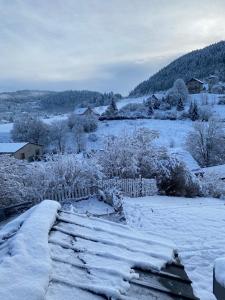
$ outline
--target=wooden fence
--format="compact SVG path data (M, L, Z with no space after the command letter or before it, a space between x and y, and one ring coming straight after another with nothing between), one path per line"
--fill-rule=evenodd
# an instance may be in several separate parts
M151 196L156 194L157 190L156 181L153 179L136 178L138 179L116 179L102 180L95 186L80 187L74 186L60 190L56 189L47 192L44 198L58 201L62 202L66 200L79 200L87 198L94 195L98 195L100 190L104 190L115 189L119 190L126 196L132 197L136 197Z

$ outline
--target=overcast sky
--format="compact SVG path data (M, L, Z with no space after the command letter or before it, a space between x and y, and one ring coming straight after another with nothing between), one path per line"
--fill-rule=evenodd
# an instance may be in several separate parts
M191 50L225 39L225 0L116 0L0 0L0 90L37 89L63 90L68 89L84 89L120 92L125 95L139 83L148 77L173 59Z

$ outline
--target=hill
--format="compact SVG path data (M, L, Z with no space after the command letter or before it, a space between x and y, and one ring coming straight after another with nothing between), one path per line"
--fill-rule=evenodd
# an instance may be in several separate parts
M210 75L215 74L215 73L219 75L221 81L225 81L225 41L221 41L221 42L211 45L202 49L193 51L175 60L152 76L148 80L144 81L137 86L132 92L131 90L130 96L140 96L152 93L157 91L166 90L172 86L174 81L178 78L183 78L185 81L190 79L192 77L196 77L200 79L203 79Z

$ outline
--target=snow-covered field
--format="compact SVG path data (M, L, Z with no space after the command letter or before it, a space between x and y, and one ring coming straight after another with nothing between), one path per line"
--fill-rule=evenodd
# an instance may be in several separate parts
M225 256L225 204L222 200L202 198L194 199L153 196L155 197L136 198L132 199L127 197L124 201L124 210L127 221L130 226L147 231L151 231L157 234L168 237L175 242L180 256L188 274L193 282L193 287L196 294L202 300L215 300L212 290L213 286L213 266L215 259Z
M104 138L108 135L115 135L117 136L122 134L131 132L141 127L146 127L150 129L158 131L160 135L158 142L161 145L170 146L172 143L174 147L182 147L185 141L186 136L189 131L192 130L192 121L180 121L160 120L146 119L142 120L138 120L128 120L112 121L108 121L100 122L98 129L95 134L98 136L98 145L100 146ZM96 145L92 145L93 147Z

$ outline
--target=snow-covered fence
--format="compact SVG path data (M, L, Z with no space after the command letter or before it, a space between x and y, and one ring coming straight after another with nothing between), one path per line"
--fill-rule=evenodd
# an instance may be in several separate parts
M143 178L139 177L141 178L131 179L113 179L105 180L101 181L100 185L101 189L105 190L113 188L116 188L121 191L125 195L131 197L138 197L151 196L157 194L158 188L157 190L156 180L154 179L147 179Z
M68 199L78 200L87 198L98 193L98 187L96 186L79 187L75 186L71 186L60 190L54 189L47 192L44 198L47 199L56 200L54 201L62 202Z
M107 190L115 188L121 191L125 196L134 197L151 196L157 194L157 188L156 181L153 179L135 178L137 179L111 179L99 181L97 185L93 186L81 187L74 186L61 189L53 189L47 192L42 200L47 199L56 200L54 201L62 202L69 199L74 200L78 200L87 198L91 196L99 194L99 190Z

